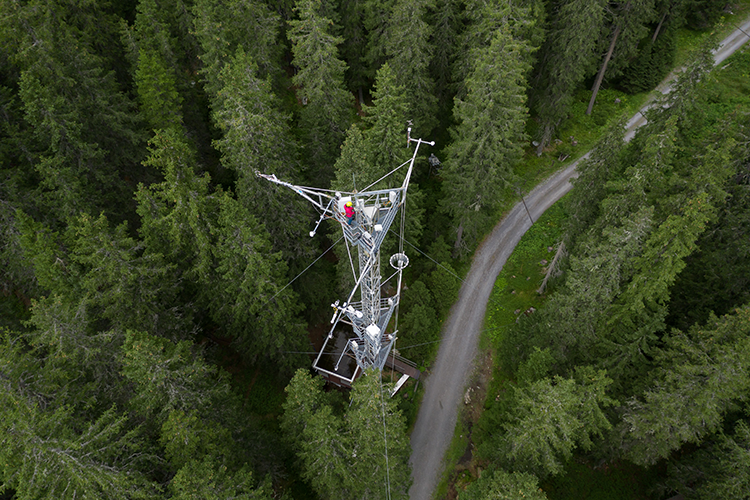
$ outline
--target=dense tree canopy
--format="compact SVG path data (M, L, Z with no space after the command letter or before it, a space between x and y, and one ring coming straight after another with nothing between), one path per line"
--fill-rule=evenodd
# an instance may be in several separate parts
M602 431L601 450L593 455L606 460L625 460L648 467L670 459L670 474L663 486L691 498L711 497L710 486L736 499L747 478L744 438L748 392L747 367L747 296L735 288L744 278L729 278L746 266L745 252L726 239L727 230L735 237L746 238L745 219L746 171L750 152L746 136L748 101L738 96L729 107L717 100L710 52L706 46L680 77L672 92L648 112L648 122L628 145L622 142L621 129L610 132L582 165L567 205L570 214L565 241L569 249L564 276L542 310L534 318L518 324L504 342L507 366L516 372L521 395L509 399L509 410L494 416L508 434L506 447L526 443L513 434L535 428L528 420L541 405L530 405L521 413L519 404L532 396L523 383L528 368L546 351L545 375L566 376L580 372L583 367L605 369L613 382L608 390L610 409L600 422L582 425L590 432ZM574 417L558 419L568 426L559 431L550 450L541 446L543 430L528 434L539 448L529 454L539 474L560 472L548 457L566 453L562 443L572 443ZM512 463L502 461L502 451L488 449L502 466L529 472L529 467L514 454ZM731 479L718 468L730 467L720 453L731 455L738 461ZM706 264L706 256L724 256L739 267ZM721 286L714 280L723 275Z
M365 373L345 397L305 371L312 346L319 345L338 284L351 284L350 264L342 246L314 261L339 237L337 226L321 224L319 239L305 238L317 219L305 200L256 176L261 171L298 184L348 191L402 184L410 150L405 133L440 142L434 150L420 149L407 197L406 242L388 240L382 253L413 244L398 327L405 354L426 367L432 362L442 319L458 294L457 270L498 217L530 153L529 139L540 139L539 152L549 149L581 100L596 97L585 85L648 90L671 63L679 26L709 28L722 13L710 0L549 1L533 0L154 0L95 2L0 0L0 493L17 499L136 498L221 499L407 497L410 484L407 420L400 408L418 403L387 397L391 386L377 373ZM562 474L572 455L591 451L603 460L624 460L669 471L664 486L701 499L715 491L728 498L748 488L748 303L750 299L750 220L748 104L712 88L712 58L705 49L682 74L672 93L647 112L648 125L626 146L621 127L612 127L582 166L569 201L565 241L569 251L543 310L512 328L503 357L515 385L497 405L490 445L481 447L491 466L458 498L545 498L537 479ZM434 151L444 164L426 161Z

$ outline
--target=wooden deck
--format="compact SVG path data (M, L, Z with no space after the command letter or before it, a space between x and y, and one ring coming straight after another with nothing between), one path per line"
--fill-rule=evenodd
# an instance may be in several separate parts
M398 355L395 356L389 355L386 361L385 365L401 373L409 376L417 380L419 379L421 372L416 368L416 364Z

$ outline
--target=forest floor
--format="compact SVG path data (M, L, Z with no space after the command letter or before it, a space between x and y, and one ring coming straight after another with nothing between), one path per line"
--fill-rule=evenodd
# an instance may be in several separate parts
M476 384L486 373L486 356L477 357L480 336L483 326L488 301L497 277L522 236L545 211L571 189L570 179L575 176L575 168L579 160L587 157L588 153L535 188L525 199L525 204L519 203L500 221L477 249L470 269L464 280L459 296L444 324L439 351L429 376L424 382L425 392L411 437L412 451L411 459L413 483L409 492L410 500L431 500L446 463L443 457L463 448L457 464L467 464L467 449L470 457L472 446L470 437L473 415L482 409L483 399L481 389L487 382ZM746 33L750 33L750 18L723 41L716 58L718 64L750 39ZM463 401L467 388L480 385L480 390L468 411ZM639 111L628 124L629 131L633 131L646 122L641 120L642 115ZM464 425L457 425L460 407ZM660 92L668 92L668 87L659 87ZM450 474L455 479L460 480L460 475Z

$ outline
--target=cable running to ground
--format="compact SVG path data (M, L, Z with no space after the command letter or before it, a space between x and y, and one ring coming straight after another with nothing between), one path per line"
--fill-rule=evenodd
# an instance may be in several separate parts
M303 274L308 270L319 260L327 253L345 237L343 235L335 242L300 273L296 276L264 304L264 306L270 302L275 298L295 281Z
M400 235L398 235L400 239L408 244L413 248L433 262L437 265L445 270L450 274L459 280L459 281L464 282L464 280L458 276L453 272L438 262L422 251L417 247ZM389 229L390 232L397 234L391 229Z

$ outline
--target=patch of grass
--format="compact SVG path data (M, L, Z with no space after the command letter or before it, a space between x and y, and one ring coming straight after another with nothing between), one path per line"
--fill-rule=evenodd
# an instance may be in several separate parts
M475 427L472 438L476 447L478 459L491 461L492 438L497 434L498 424L502 421L507 410L507 403L510 399L514 384L511 374L504 370L497 361L493 364L492 373L483 406L483 410ZM493 359L498 358L493 355Z
M558 202L548 209L539 220L535 222L522 238L499 274L488 303L485 324L485 332L493 347L498 347L505 329L516 322L519 316L533 307L538 309L545 299L537 291L553 259L562 234L564 221L567 215L563 203Z
M727 59L721 67L714 71L717 78L715 87L720 93L720 101L728 103L732 105L739 104L747 104L750 100L750 45L746 45L741 49Z
M659 473L655 468L645 469L626 462L613 464L595 469L591 463L578 459L573 459L567 464L565 474L553 478L542 483L541 487L545 492L549 500L644 500L652 498L649 491L658 480Z
M553 259L562 234L566 213L564 203L558 202L548 209L544 214L523 236L499 274L488 303L481 348L495 351L500 347L503 336L509 327L515 324L519 317L532 308L539 309L545 300L537 291ZM511 388L513 374L505 372L501 364L501 356L493 356L494 363L492 375L484 405L484 411L475 430L474 441L481 453L484 442L490 439L498 422L506 410L506 398L502 395Z
M632 117L649 99L649 93L630 95L618 90L603 88L599 93L591 116L585 114L591 94L591 90L580 90L576 95L567 119L557 129L557 136L543 152L541 156L537 156L535 147L531 144L526 148L524 158L515 168L515 172L518 176L518 181L502 193L503 201L494 220L499 220L520 201L517 189L526 194L543 181L585 154L603 137L609 126L621 119ZM531 118L527 125L527 134L532 138L536 124ZM492 226L485 231L490 232Z

